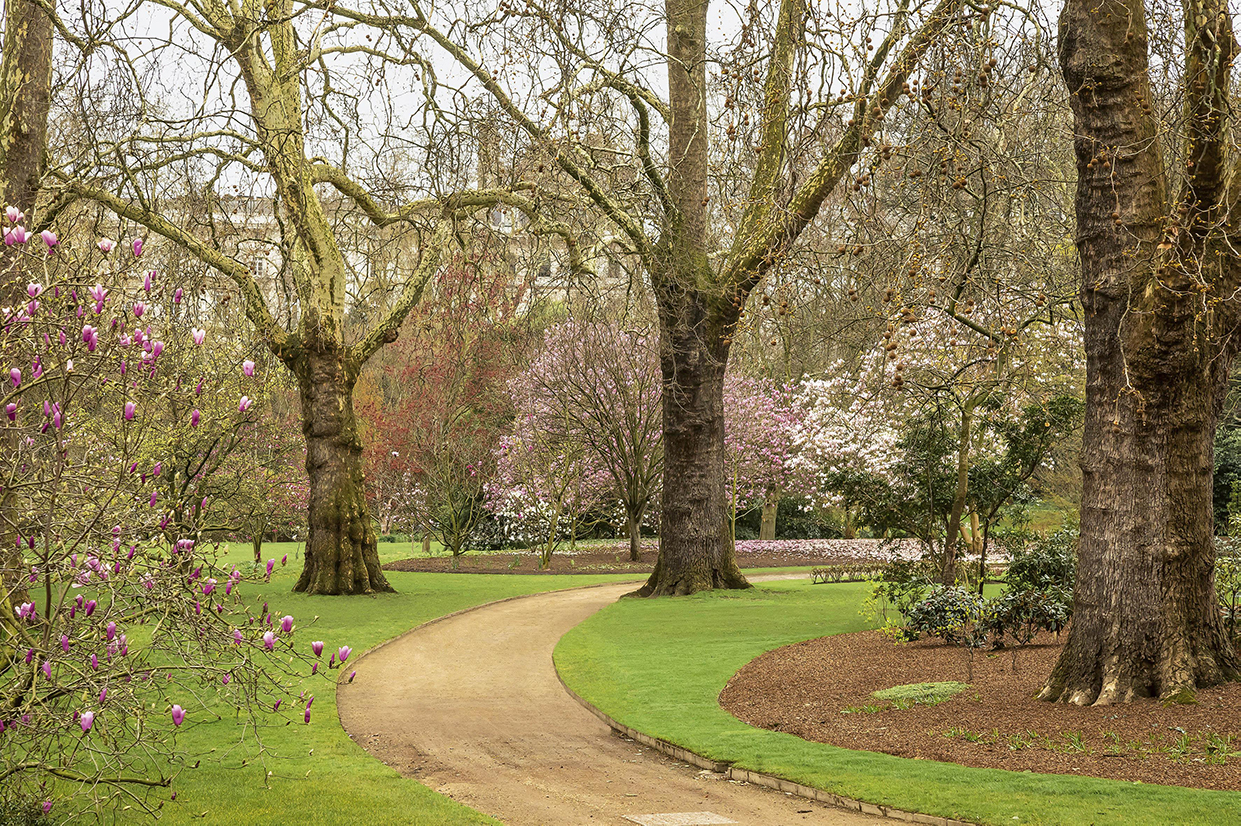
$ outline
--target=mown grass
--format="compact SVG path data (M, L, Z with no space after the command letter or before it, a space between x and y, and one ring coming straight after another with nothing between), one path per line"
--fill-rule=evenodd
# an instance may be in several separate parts
M1064 776L990 770L842 749L748 726L719 708L718 694L735 671L766 650L806 639L863 629L866 624L858 611L867 589L865 582L816 586L800 581L764 583L751 591L710 593L675 599L624 600L599 612L565 636L555 650L555 664L569 687L623 724L710 757L873 803L988 824L1213 824L1241 822L1241 794Z
M199 768L181 772L174 785L176 800L163 803L162 823L227 823L233 826L291 824L393 826L440 826L450 824L493 824L497 822L400 775L367 754L346 735L337 718L334 692L329 684L317 679L306 684L315 694L312 723L303 725L298 706L295 723L261 730L264 750L261 757L252 730L239 724L229 709L219 709L221 720L200 723L206 712L195 711L178 735L179 746L204 760ZM634 576L571 576L460 575L429 573L387 573L398 594L347 598L307 597L290 593L302 563L293 543L266 543L262 558L278 560L272 582L244 585L246 595L257 604L268 600L275 615L292 614L302 630L298 639L323 639L330 650L349 643L356 655L434 617L501 598L630 578ZM249 544L237 543L223 557L238 564L253 560ZM387 559L408 556L408 544L380 543L381 556ZM119 822L139 822L148 818L131 809ZM278 565L283 553L290 553L288 567ZM157 792L167 802L169 789ZM366 679L363 668L356 679Z

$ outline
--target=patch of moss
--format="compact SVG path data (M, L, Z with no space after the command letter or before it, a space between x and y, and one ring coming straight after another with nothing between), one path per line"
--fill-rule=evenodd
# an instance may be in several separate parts
M968 684L957 682L937 682L902 685L874 692L872 696L882 700L906 700L925 705L932 705L943 701L969 687Z
M1198 701L1196 693L1193 689L1186 687L1162 699L1163 706L1178 705L1197 705Z

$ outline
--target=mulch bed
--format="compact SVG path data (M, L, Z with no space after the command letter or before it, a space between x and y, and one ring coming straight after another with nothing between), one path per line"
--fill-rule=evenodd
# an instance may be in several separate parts
M986 768L1076 775L1221 790L1241 790L1241 683L1203 690L1196 706L1164 706L1155 699L1099 708L1046 703L1034 699L1063 645L1050 633L1017 652L1015 671L1012 649L975 654L971 676L967 672L967 653L932 639L898 645L875 630L821 638L768 652L737 672L719 697L723 708L752 725L842 747ZM968 689L933 706L875 700L871 692L901 685L951 681L971 684Z
M455 567L451 558L444 556L432 557L414 556L387 564L383 569L395 571L518 574L544 573L551 574L651 573L658 553L656 544L644 542L640 562L630 562L628 544L580 546L575 552L566 547L553 554L549 570L538 570L538 554L530 551L469 553L460 556ZM878 540L858 539L854 540L815 540L741 541L737 543L737 563L742 568L794 567L853 563L886 558L887 552Z

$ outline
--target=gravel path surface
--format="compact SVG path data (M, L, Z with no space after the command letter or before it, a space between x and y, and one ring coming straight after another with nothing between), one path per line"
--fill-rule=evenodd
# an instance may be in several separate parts
M676 823L680 824L735 823L768 826L787 824L879 824L893 821L838 809L703 772L618 736L564 692L552 664L552 649L564 633L635 586L627 584L549 593L491 605L417 629L360 659L355 682L338 688L338 707L346 731L365 749L406 776L414 777L437 791L514 826L580 826L586 824ZM682 814L680 818L651 819L655 814Z

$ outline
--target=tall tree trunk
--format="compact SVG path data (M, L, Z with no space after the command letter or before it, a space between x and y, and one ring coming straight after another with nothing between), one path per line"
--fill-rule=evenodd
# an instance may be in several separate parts
M768 541L776 539L776 521L778 513L779 500L778 493L769 490L762 505L759 539Z
M957 577L957 548L960 543L962 530L962 519L968 493L968 479L970 464L970 450L972 442L972 433L973 407L967 404L962 410L958 433L957 475L954 496L949 515L941 563L940 582L945 585L954 585Z
M647 583L636 594L644 596L681 595L709 589L750 587L736 564L728 514L724 449L723 383L725 367L719 345L711 348L709 334L704 335L699 302L687 300L683 307L696 310L691 316L664 313L667 303L661 302L661 330L665 344L661 357L664 385L663 426L664 466L659 559Z
M13 205L27 214L27 227L33 219L45 165L52 71L53 29L51 18L34 3L27 0L6 0L3 51L0 57L0 206ZM14 526L18 504L14 491L3 489L0 493L0 610L7 621L14 617L11 607L27 600L26 564ZM25 285L27 279L20 266L21 245L0 246L0 307L26 302ZM5 438L14 456L11 443L16 437L8 434Z
M307 445L306 465L309 478L309 530L303 570L294 590L314 594L357 594L393 591L379 567L376 536L365 497L361 441L358 434L352 400L352 391L356 378L343 351L303 351L295 364L302 404L303 430Z
M1214 431L1236 345L1212 323L1235 324L1235 311L1227 304L1202 314L1200 296L1236 275L1236 256L1215 234L1225 220L1224 124L1230 86L1226 73L1236 49L1226 6L1216 0L1186 5L1187 171L1177 216L1168 217L1168 179L1150 106L1145 10L1141 0L1067 0L1060 21L1061 66L1073 100L1078 178L1076 201L1087 361L1086 409L1081 460L1083 479L1080 544L1073 619L1065 648L1040 697L1080 704L1110 704L1148 695L1190 702L1197 688L1237 677L1239 664L1224 629L1215 596L1212 485Z
M708 589L750 587L736 565L728 511L724 455L723 383L728 351L726 332L740 311L729 291L715 286L717 276L707 256L707 175L706 44L707 0L666 0L670 118L669 133L668 215L651 269L660 326L660 357L663 389L662 414L664 459L659 558L649 580L636 594L642 596L680 595ZM717 290L730 300L704 293Z
M5 18L3 52L0 64L0 206L14 206L26 213L29 226L34 217L37 198L45 171L51 89L53 46L53 24L49 15L30 0L5 0ZM19 271L20 245L0 246L0 303L7 306L14 300L25 301L24 290L25 280Z

